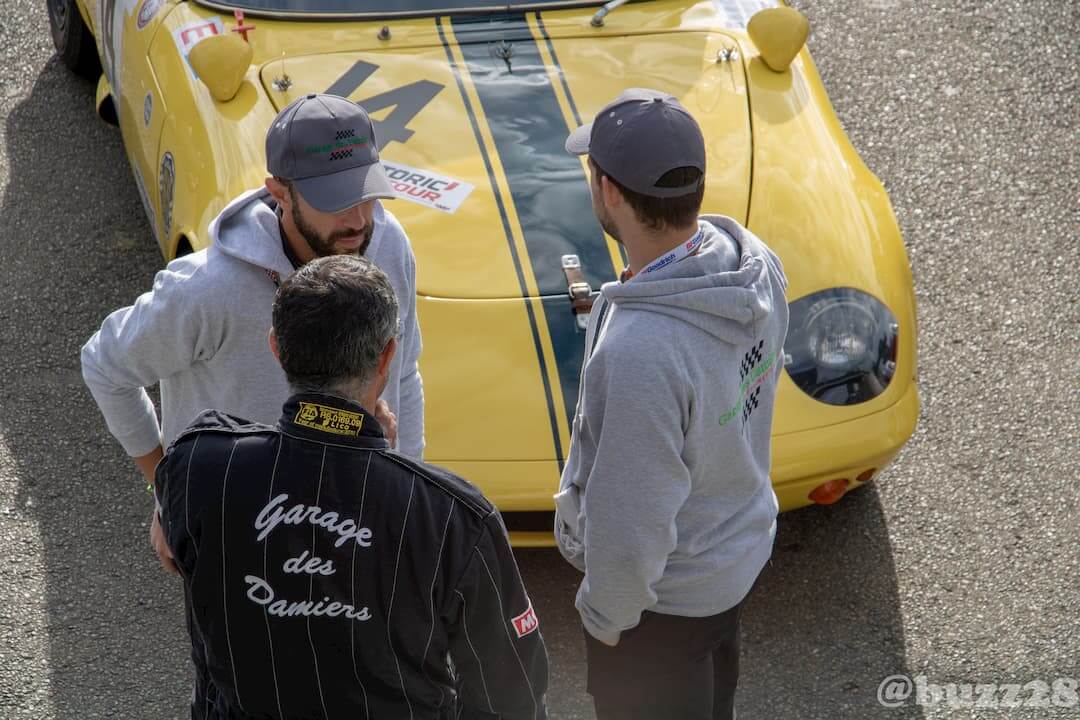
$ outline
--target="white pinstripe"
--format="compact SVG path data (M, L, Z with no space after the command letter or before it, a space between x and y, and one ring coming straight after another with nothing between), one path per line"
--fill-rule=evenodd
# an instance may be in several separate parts
M196 434L188 462L185 483L185 529L195 552L196 560L198 560L198 547L190 530L188 508L188 504L190 481L190 473L194 458L194 455L197 448L200 435Z
M230 658L230 663L237 698L237 702L242 712L244 710L237 678L234 658L228 624L226 557L225 529L226 511L226 491L231 465L239 441L237 437L233 442L225 473L222 488L221 531L222 553L222 595L224 614L224 620L226 635Z
M410 488L410 494L404 516L395 565L394 579L387 614L386 624L388 643L394 658L402 691L409 709L410 720L414 718L412 705L405 688L398 658L393 646L393 641L390 630L392 612L399 566L407 522L415 487L416 476L414 472L412 476L412 482Z
M365 704L365 716L370 719L366 690L360 678L356 663L355 648L355 638L356 628L350 627L351 650L355 676L364 696ZM356 522L357 528L361 527L364 505L366 497L366 487L371 463L374 453L369 452L363 480L360 507ZM351 589L351 603L355 609L356 604L355 595L355 578L356 572L355 563L357 544L353 543L350 581Z
M267 630L270 652L270 656L274 683L275 695L279 716L284 717L281 705L280 694L276 672L276 664L273 647L273 643L268 611L264 607L264 618ZM281 452L284 442L282 438L278 438L278 449L276 455L271 477L268 495L268 502L273 496L273 489L277 470ZM268 569L268 536L263 540L264 550L264 569L263 578L269 578Z
M306 619L307 631L313 655L315 673L319 694L324 716L328 720L328 714L326 709L318 663L317 652L311 634L310 615ZM320 469L315 504L318 505L320 496L324 470L325 466L326 450L324 446ZM314 577L312 574L309 581L309 595L308 602L312 600ZM316 528L313 524L312 529L312 555L315 551L316 535Z
M462 624L464 629L467 642L476 660L480 675L481 681L489 706L489 711L494 714L494 710L488 690L481 660L470 638L467 627L467 611L466 600L463 594L459 590L453 591L458 594L462 600Z
M425 678L427 675L425 662L433 637L435 626L435 613L434 590L439 568L441 564L441 559L449 526L453 515L456 504L456 500L452 499L452 504L447 519L439 549L435 568L429 593L429 599L431 606L431 628L429 635L421 660L422 666L425 667ZM440 685L440 694L442 699L443 689Z
M534 690L529 679L527 672L521 659L513 640L510 636L509 628L504 618L500 618L505 633L521 669L526 683L529 689L534 706L534 717L538 709L538 705ZM482 552L478 551L478 555L483 563L486 571L495 591L500 607L503 607L501 595L489 567L484 558Z

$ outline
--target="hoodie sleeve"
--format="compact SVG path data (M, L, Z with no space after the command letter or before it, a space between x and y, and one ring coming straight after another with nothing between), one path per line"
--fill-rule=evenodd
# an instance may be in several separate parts
M115 311L106 318L100 330L90 338L81 351L82 375L106 421L107 426L129 456L136 457L149 453L161 443L160 429L153 404L144 388L185 369L195 362L212 356L216 346L198 303L198 295L189 281L199 272L200 266L185 258L175 261L157 273L152 290L139 297L134 305Z
M585 576L575 601L587 632L608 644L617 641L621 632L639 624L641 613L657 603L655 588L677 543L676 516L691 492L691 476L682 456L689 402L677 387L678 366L668 366L658 357L655 343L629 349L622 344L619 357L609 357L601 347L589 362L586 373L584 430L591 435L597 450L584 487L583 513L586 518L584 533Z
M416 270L415 259L410 245L406 242L406 263L405 272L409 290L402 299L401 310L402 332L401 351L403 355L400 385L399 428L398 447L402 453L418 461L423 460L424 440L424 398L422 380L418 366L418 359L422 349L422 343L416 310Z
M493 512L485 521L485 528L454 591L456 617L449 627L450 651L458 677L458 689L463 718L502 718L506 720L545 720L547 716L545 701L548 678L548 659L538 620L521 578L505 531L497 514Z

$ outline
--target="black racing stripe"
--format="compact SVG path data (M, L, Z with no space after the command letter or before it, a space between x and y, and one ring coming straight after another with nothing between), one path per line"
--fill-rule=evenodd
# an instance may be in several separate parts
M468 17L452 17L454 31L470 72L503 167L521 226L540 295L566 295L567 287L560 260L564 254L577 254L585 276L594 289L616 277L602 230L593 213L587 179L579 159L566 152L564 143L571 129L567 125L539 49L525 21L524 13L501 17L497 22L479 22ZM498 53L510 54L505 61Z
M535 17L539 29L545 41L549 53L558 70L559 75L563 89L570 105L571 112L578 127L583 124L575 102L571 93L564 74L553 43L546 29L540 12L536 12Z
M488 155L475 113L461 77L461 70L454 59L442 25L441 18L436 18L436 26L450 67L453 73L468 116L489 178L489 182L499 210L505 236L516 271L530 325L547 403L556 458L561 474L565 459L562 449L552 392L536 319L531 302L528 298L528 291L523 269L515 246L508 216L501 193L499 191L491 161Z
M520 224L535 281L543 299L544 315L553 346L568 421L571 425L577 399L578 380L584 352L583 336L571 311L561 259L566 253L579 256L586 280L595 288L615 279L615 271L602 229L594 216L587 179L579 159L567 153L564 146L569 130L543 59L522 12L482 22L466 17L452 17L453 28L475 86L503 168Z
M542 302L555 357L567 415L568 427L572 428L578 397L578 392L585 352L584 332L578 328L569 298L565 294L561 296L550 296L542 298Z
M539 31L544 39L548 51L557 70L563 90L569 104L576 126L580 127L583 123L573 95L570 90L553 42L545 27L541 12L537 11L535 17ZM624 246L619 242L618 249L624 265L628 264L628 257Z

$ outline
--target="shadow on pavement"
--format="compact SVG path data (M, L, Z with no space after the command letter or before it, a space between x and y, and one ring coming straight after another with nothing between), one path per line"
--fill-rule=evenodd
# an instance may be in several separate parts
M52 709L57 718L171 718L186 715L185 698L190 694L179 588L157 566L147 539L147 521L153 506L131 464L111 438L80 376L79 349L109 311L130 302L148 286L161 260L144 217L117 130L100 122L94 113L94 87L73 77L53 58L42 71L29 95L10 111L3 129L10 179L0 207L4 262L0 266L0 369L0 433L14 462L18 485L13 512L37 524L43 555L49 683Z
M918 720L925 716L915 704L887 710L877 702L878 685L889 676L908 672L896 574L884 518L876 489L873 485L845 497L836 506L811 508L781 515L773 558L748 601L743 618L743 644L740 687L737 705L741 717L780 720L822 720L882 718L889 720ZM573 600L581 576L553 550L525 550L517 552L521 569L539 615L552 662L550 706L553 720L586 720L594 717L585 690L584 644Z

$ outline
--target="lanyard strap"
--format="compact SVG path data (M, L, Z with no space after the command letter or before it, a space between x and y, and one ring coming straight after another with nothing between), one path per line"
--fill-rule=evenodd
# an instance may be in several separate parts
M669 252L651 262L638 273L628 274L627 280L638 275L644 275L662 268L679 262L687 257L696 253L704 242L704 231L699 228L696 234L689 240L681 244Z

